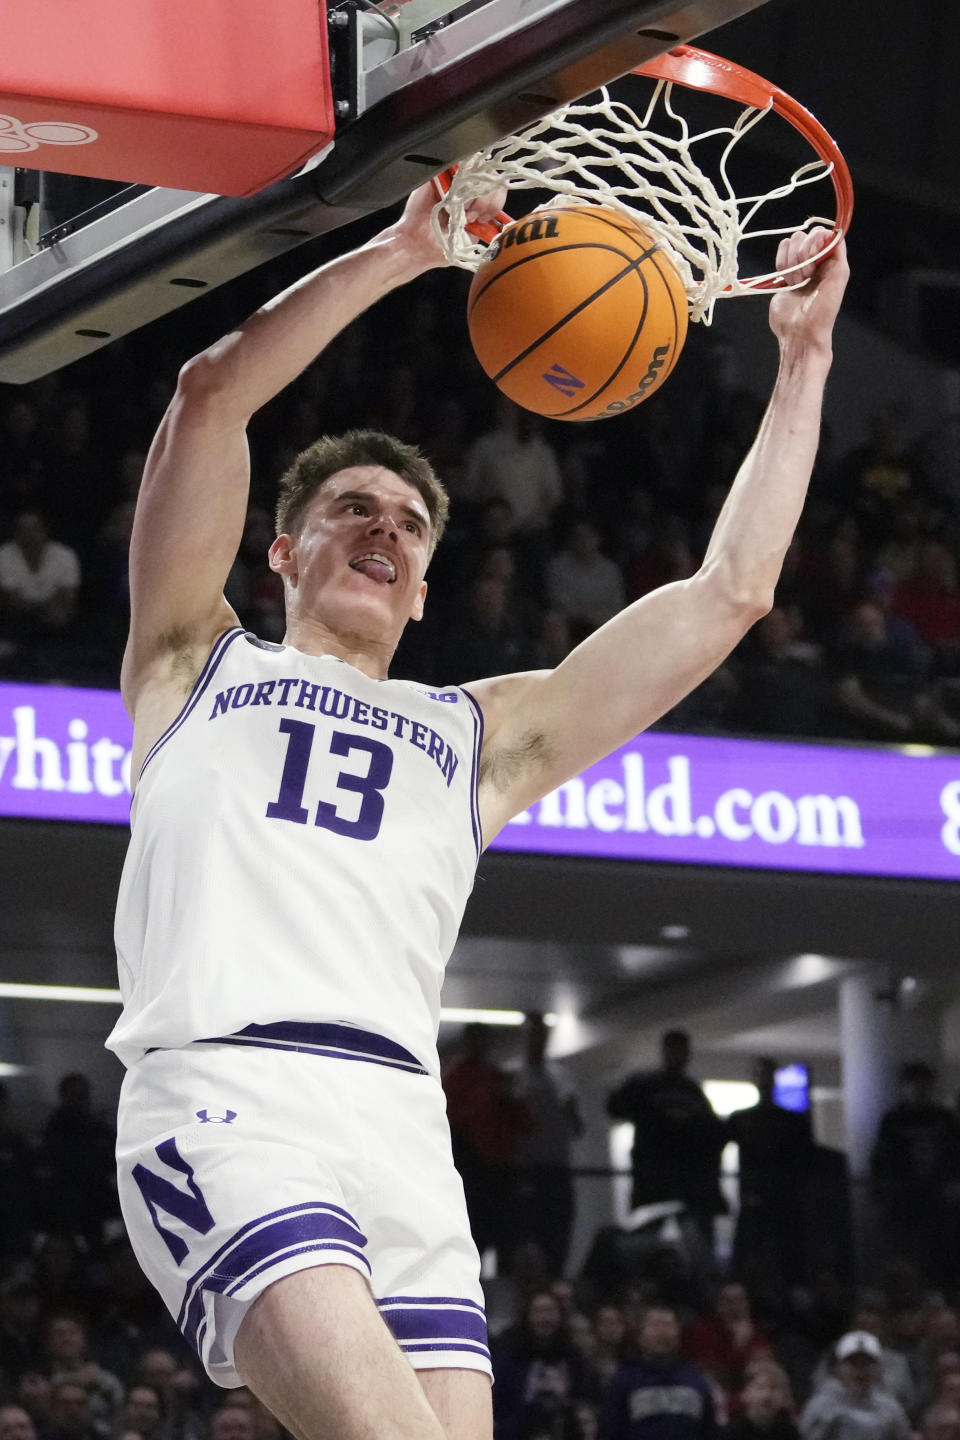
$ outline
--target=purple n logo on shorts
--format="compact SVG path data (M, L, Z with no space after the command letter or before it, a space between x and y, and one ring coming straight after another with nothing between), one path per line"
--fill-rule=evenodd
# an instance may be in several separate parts
M189 1247L181 1237L161 1224L158 1212L162 1210L201 1235L207 1234L214 1226L215 1221L195 1180L193 1168L181 1157L176 1148L175 1139L171 1138L155 1146L158 1158L167 1166L185 1175L190 1193L186 1194L168 1180L156 1174L139 1163L133 1167L132 1177L140 1190L155 1228L178 1266L189 1253Z

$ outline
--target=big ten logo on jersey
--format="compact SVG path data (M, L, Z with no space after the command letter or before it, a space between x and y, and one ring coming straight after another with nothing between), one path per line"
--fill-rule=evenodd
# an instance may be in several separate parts
M428 697L433 700L448 703L457 703L459 697L457 691L449 691L445 692L428 692Z

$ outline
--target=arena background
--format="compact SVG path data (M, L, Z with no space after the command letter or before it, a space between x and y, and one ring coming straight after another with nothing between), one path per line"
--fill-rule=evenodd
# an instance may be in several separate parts
M920 1053L941 1067L945 1095L960 1083L960 1001L954 971L960 909L955 882L536 856L500 852L486 857L444 992L448 1006L543 1010L559 1016L555 1044L582 1092L588 1125L577 1163L602 1169L611 1159L602 1097L625 1069L655 1062L657 1035L668 1025L683 1024L694 1036L696 1075L711 1080L745 1080L757 1052L810 1064L818 1139L855 1153L890 1096L896 1060ZM772 0L768 6L704 38L703 44L769 76L805 102L834 134L850 162L856 193L850 299L839 324L826 412L837 453L860 443L878 409L898 405L916 437L960 412L960 268L956 261L960 229L960 96L954 83L960 16L950 0L916 0L910 11L856 0ZM122 827L8 818L0 821L0 981L112 988L116 982L111 942L112 904L125 841ZM16 1117L27 1129L52 1102L58 1076L79 1069L92 1078L98 1107L109 1112L120 1081L119 1065L101 1047L115 1011L113 1004L0 998L0 1046ZM723 306L708 341L711 357L732 379L764 392L776 362L761 303ZM256 275L217 300L191 305L183 321L204 344L229 304L241 315L260 298ZM373 229L367 220L305 248L271 273L295 274ZM614 1203L607 1179L581 1181L579 1249ZM670 383L671 403L682 408L693 377L682 361ZM454 304L448 322L451 332L464 324ZM515 1042L505 1027L500 1046L507 1055Z

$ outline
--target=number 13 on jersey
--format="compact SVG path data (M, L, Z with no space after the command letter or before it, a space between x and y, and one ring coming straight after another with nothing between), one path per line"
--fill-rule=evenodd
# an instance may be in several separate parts
M349 819L338 812L337 805L326 801L318 802L314 823L339 835L365 841L373 840L379 832L384 812L384 792L390 780L394 757L390 747L377 740L336 730L331 737L329 751L331 755L347 758L354 750L370 756L364 775L341 769L335 788L361 796L359 810L354 819ZM287 746L277 798L268 804L265 813L268 818L303 824L309 823L309 812L303 803L309 765L317 729L312 723L284 718L279 725L280 732L287 735Z

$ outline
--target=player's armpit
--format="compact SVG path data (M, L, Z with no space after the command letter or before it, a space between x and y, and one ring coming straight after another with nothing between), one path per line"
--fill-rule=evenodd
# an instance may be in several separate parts
M480 775L480 810L487 844L509 819L640 733L712 673L766 609L754 596L735 597L720 574L702 570L692 578L665 586L633 603L583 642L555 670L505 676L468 686L484 713L484 739Z

